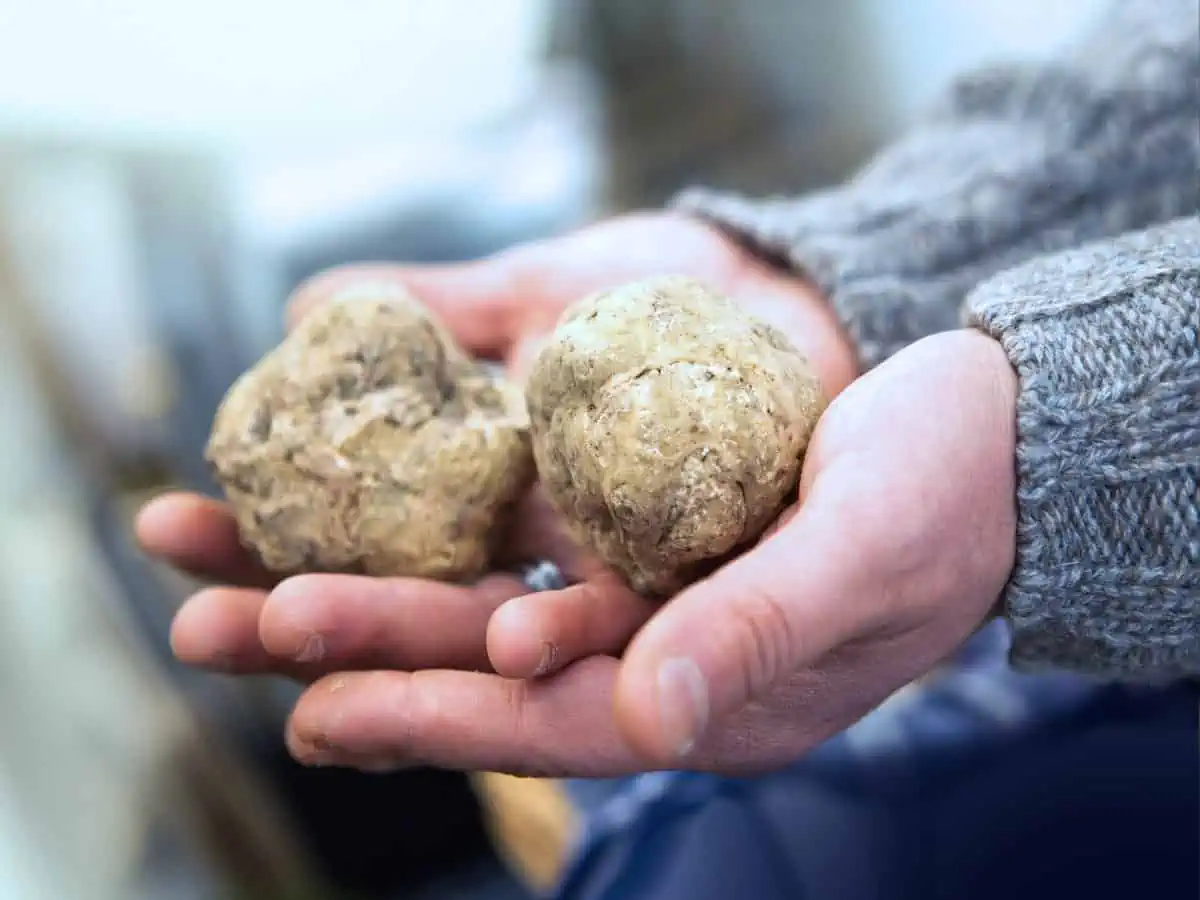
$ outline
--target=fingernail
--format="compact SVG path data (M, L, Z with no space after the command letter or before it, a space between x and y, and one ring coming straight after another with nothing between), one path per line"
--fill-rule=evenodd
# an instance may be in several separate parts
M324 656L326 651L322 636L318 634L311 634L306 638L302 647L296 654L294 658L298 662L304 663L319 662Z
M663 663L659 669L657 683L660 722L664 736L676 755L682 757L690 753L703 733L708 717L708 692L705 680L697 665L689 658L672 658Z
M556 660L558 655L558 648L551 642L543 642L541 655L537 666L534 672L534 677L539 677L549 672Z

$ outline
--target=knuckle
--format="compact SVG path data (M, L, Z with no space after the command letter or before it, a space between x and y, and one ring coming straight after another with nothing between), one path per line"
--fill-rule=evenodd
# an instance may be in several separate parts
M555 777L562 774L564 770L559 761L548 748L539 746L532 741L533 732L529 714L531 706L530 701L531 683L524 679L517 679L505 683L503 698L505 729L508 737L499 744L505 749L499 753L499 768L508 774L521 777L538 778Z
M889 620L893 615L933 601L941 588L945 568L940 558L942 547L953 543L952 537L944 533L926 517L914 514L905 516L879 517L865 524L860 536L859 544L864 574L877 589L879 597L883 602L878 610L879 615Z
M773 589L763 586L752 586L741 591L733 598L733 612L736 625L732 632L736 657L739 661L745 696L752 696L764 687L776 683L787 674L800 649L795 629L787 610L785 600Z
M502 699L505 716L506 728L510 734L511 742L515 745L519 745L526 732L527 723L526 719L528 707L529 682L524 679L510 679L503 683Z
M436 724L437 708L426 703L422 706L418 702L422 695L420 691L414 689L412 675L407 673L377 673L372 677L386 685L388 699L387 708L388 726L385 733L386 753L393 758L411 758L419 756L423 735Z

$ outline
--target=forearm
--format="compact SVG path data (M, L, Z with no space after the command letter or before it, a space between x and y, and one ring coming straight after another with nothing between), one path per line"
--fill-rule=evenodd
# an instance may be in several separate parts
M958 82L941 112L882 153L848 184L816 195L760 201L693 190L678 197L675 206L710 220L758 251L776 258L813 280L831 302L867 369L920 337L959 325L962 298L976 285L996 273L1040 255L1192 213L1200 206L1200 131L1196 122L1200 73L1200 14L1193 0L1121 0L1104 23L1057 64L977 73Z
M1191 218L1038 260L1000 275L979 287L968 300L969 322L1000 341L1021 381L1017 407L1017 558L1005 598L1005 611L1014 629L1012 661L1023 668L1059 667L1109 676L1148 678L1200 675L1200 219Z

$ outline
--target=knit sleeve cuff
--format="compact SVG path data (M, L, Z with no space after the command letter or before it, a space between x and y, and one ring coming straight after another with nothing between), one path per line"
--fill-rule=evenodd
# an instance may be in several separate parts
M1023 669L1062 668L1112 677L1157 679L1200 674L1200 219L1181 220L1115 241L1041 259L989 280L970 295L967 306L970 323L1000 341L1020 379L1017 415L1017 557L1003 603L1013 629L1012 662Z
M928 268L928 257L937 252L934 238L911 216L895 211L889 214L863 207L849 188L801 197L757 200L695 188L676 197L670 206L714 224L753 252L776 261L811 280L831 304L857 352L862 370L870 369L920 337L959 325L959 303L966 289L949 283L938 285L912 273Z
M1094 33L1054 64L984 68L959 78L929 118L881 151L845 185L807 196L756 201L731 194L691 189L673 200L674 208L705 218L753 249L804 274L823 291L857 348L863 369L870 368L916 340L961 325L962 299L980 283L1027 260L1193 213L1200 205L1200 180L1196 176L1200 134L1196 127L1200 49L1196 38L1200 17L1194 0L1143 0L1116 4Z

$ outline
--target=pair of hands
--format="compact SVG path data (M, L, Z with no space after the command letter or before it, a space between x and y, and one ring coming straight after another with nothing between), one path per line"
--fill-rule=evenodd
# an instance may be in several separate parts
M536 490L525 502L509 552L513 559L551 558L580 583L560 591L529 594L518 579L497 573L468 588L407 579L307 574L278 583L239 545L235 524L223 504L193 495L162 496L141 511L137 532L146 551L221 585L190 597L175 619L171 643L182 662L227 673L286 675L309 685L291 714L285 739L299 762L377 771L417 764L533 775L606 776L658 768L691 768L742 774L785 764L858 719L955 650L989 615L1008 577L1014 553L1014 414L1016 379L1000 347L980 333L953 332L920 341L857 380L854 354L822 298L803 282L762 263L704 224L668 213L626 217L469 264L440 267L359 266L336 270L307 283L292 300L292 321L355 281L399 280L432 307L469 351L503 361L520 377L565 306L593 290L660 273L688 274L713 284L788 333L809 356L833 401L819 423L805 462L796 503L755 548L657 608L644 602L569 542Z

